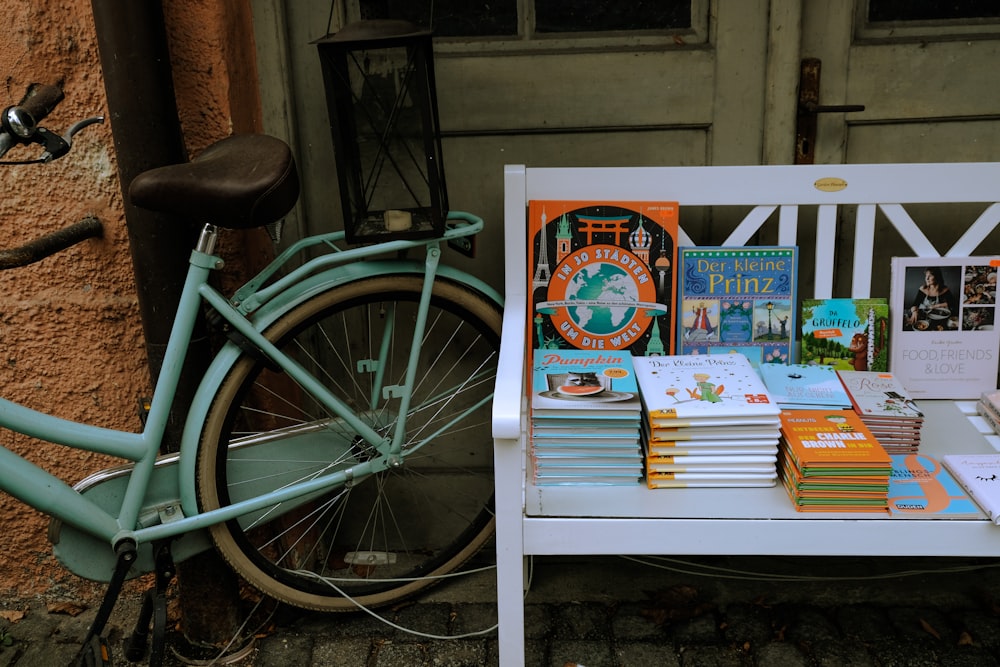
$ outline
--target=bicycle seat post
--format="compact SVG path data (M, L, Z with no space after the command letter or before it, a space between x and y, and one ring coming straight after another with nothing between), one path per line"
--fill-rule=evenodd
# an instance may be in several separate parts
M204 254L210 255L214 253L218 236L218 229L215 225L209 224L205 224L199 236L195 250Z

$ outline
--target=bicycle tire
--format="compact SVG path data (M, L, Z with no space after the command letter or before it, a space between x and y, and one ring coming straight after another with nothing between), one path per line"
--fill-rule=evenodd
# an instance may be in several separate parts
M482 403L461 422L431 440L400 465L313 498L287 513L276 507L277 520L264 520L270 511L213 526L211 533L216 547L236 572L264 594L298 607L326 611L351 611L358 605L377 607L407 598L460 567L488 541L494 530L492 440L490 414L502 319L499 306L461 285L439 279L435 282L407 424L405 447L440 424L446 412ZM244 354L233 366L215 396L203 429L197 463L198 495L203 510L213 509L289 481L288 471L261 488L258 473L292 470L281 436L294 424L319 424L324 442L301 454L298 463L309 473L382 455L362 445L342 421L317 414L317 405L307 392L251 354ZM278 347L320 370L317 377L370 423L383 426L391 422L393 401L380 401L379 410L361 410L370 398L373 372L359 373L358 360L373 359L387 318L394 316L395 326L389 340L384 384L402 383L398 356L408 352L414 328L409 325L422 284L422 275L392 275L365 279L333 288L311 298L274 322L265 333ZM259 484L253 493L240 490L250 479ZM264 442L264 446L238 447L248 442Z

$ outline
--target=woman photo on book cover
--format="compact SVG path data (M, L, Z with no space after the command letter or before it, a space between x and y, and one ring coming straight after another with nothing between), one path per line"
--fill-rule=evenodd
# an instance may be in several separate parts
M958 296L948 285L941 267L932 267L922 269L908 269L907 284L913 279L910 274L922 271L922 278L915 290L904 321L904 328L908 330L921 331L939 331L957 328L958 306Z

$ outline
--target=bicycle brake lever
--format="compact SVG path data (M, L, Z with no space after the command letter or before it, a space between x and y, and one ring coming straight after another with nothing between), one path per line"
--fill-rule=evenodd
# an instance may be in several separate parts
M36 133L42 139L42 143L45 149L39 158L42 162L47 163L68 153L72 146L73 136L88 126L104 122L104 116L96 116L79 121L71 126L62 137L39 127Z
M105 119L104 116L93 116L95 117L86 118L71 125L63 136L63 138L67 143L71 145L73 136L88 126L95 124L103 124Z
M36 131L35 135L44 148L43 152L39 157L39 161L43 163L47 163L68 153L72 145L62 137L40 126Z

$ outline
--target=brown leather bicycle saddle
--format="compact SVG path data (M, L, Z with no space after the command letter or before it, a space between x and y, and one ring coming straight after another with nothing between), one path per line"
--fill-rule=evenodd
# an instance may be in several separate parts
M134 205L150 210L180 215L199 223L210 223L224 228L244 229L266 225L282 218L296 202L299 192L299 182L294 159L288 146L281 140L267 135L249 134L231 136L212 144L190 162L151 169L134 178L129 187L129 198Z

